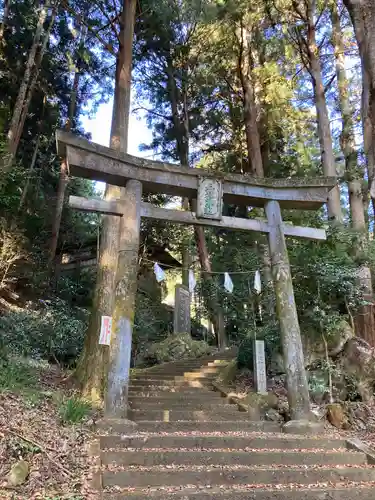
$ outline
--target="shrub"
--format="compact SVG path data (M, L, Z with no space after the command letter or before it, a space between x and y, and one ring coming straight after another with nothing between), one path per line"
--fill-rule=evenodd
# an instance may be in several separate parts
M212 349L205 341L201 341L193 340L189 334L181 334L179 335L171 335L161 342L152 344L147 350L145 358L149 364L155 364L183 359L194 358L200 357L210 353Z
M75 396L63 400L60 407L59 412L60 417L63 423L78 423L85 419L85 417L89 414L91 410L91 406L88 402L81 399Z
M8 359L0 359L0 392L7 391L26 393L30 395L34 393L38 393L40 368L43 368L30 360L22 358L9 357Z
M266 363L269 367L274 352L281 352L281 345L279 328L277 322L269 323L257 329L256 336L257 340L264 340L265 344L265 349ZM253 369L253 360L254 336L248 336L240 343L237 359L239 368L244 368Z
M2 344L2 350L12 354L37 358L49 359L60 362L65 365L70 365L79 355L81 351L86 327L86 314L84 310L80 310L69 307L66 302L59 299L52 301L42 301L40 310L31 310L11 311L0 317L0 347Z
M0 221L0 289L14 282L17 274L17 269L16 264L23 261L26 261L29 257L25 249L26 245L26 240L22 232L15 228L11 229L8 226L5 219L1 218Z

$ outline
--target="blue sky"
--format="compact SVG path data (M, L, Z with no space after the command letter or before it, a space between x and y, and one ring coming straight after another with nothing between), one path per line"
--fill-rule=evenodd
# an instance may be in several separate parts
M105 146L109 146L113 101L112 97L108 103L100 105L94 119L89 119L86 115L82 119L82 123L86 131L92 133L92 141ZM128 152L130 154L138 156L146 156L150 157L150 152L139 152L139 144L151 142L152 137L152 133L147 127L145 119L137 118L134 113L131 113L129 127Z

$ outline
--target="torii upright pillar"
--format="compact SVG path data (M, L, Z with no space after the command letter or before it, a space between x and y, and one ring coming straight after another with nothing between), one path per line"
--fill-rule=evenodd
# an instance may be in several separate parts
M300 330L294 294L289 259L282 225L283 223L279 202L271 200L265 204L265 210L270 230L268 236L270 252L272 276L276 298L276 307L280 328L283 352L284 365L288 390L288 401L292 421L305 421L310 419L310 404L309 395Z
M142 184L136 180L129 180L126 185L126 198L121 202L123 214L120 219L119 250L115 289L115 303L112 318L112 324L111 341L109 351L109 365L107 387L105 398L105 414L107 418L126 418L128 409L128 391L132 343L132 336L137 286L138 260L140 231Z

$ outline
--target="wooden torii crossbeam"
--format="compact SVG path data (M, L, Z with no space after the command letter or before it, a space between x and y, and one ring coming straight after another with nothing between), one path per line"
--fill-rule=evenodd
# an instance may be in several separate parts
M57 131L57 145L59 154L66 157L71 175L126 187L127 193L126 199L109 201L70 197L70 206L77 209L119 216L123 220L118 267L123 270L117 281L117 286L127 291L127 303L125 308L115 307L113 315L113 334L114 342L109 373L107 407L111 415L125 417L127 406L127 389L129 374L132 325L136 287L140 217L172 221L177 223L205 225L236 230L246 230L262 232L268 234L272 273L276 297L277 311L282 339L284 362L287 379L289 408L293 420L306 421L310 418L310 406L307 380L304 365L303 351L286 244L284 235L324 241L326 235L324 230L287 224L282 219L281 208L316 210L327 202L329 192L336 184L336 178L295 179L263 179L235 174L223 174L161 162L151 161L115 151L62 131ZM187 197L197 201L196 213L157 207L141 201L142 194L155 193ZM249 219L222 216L222 202L255 207L264 207L267 220Z

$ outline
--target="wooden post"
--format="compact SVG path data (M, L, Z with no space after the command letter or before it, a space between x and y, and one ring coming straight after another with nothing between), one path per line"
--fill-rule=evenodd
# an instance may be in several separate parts
M134 316L137 285L138 256L139 248L141 209L142 184L135 180L129 180L126 185L126 196L123 202L123 215L120 219L120 241L117 272L116 276L115 299L109 355L108 382L105 398L105 417L110 418L126 418L128 407L128 390Z
M273 200L264 204L269 226L269 242L272 274L276 297L276 308L280 326L285 370L287 383L289 408L292 420L310 420L310 406L308 386L304 363L304 358L300 331L294 295L290 267L284 233L282 227L283 222L279 203Z

